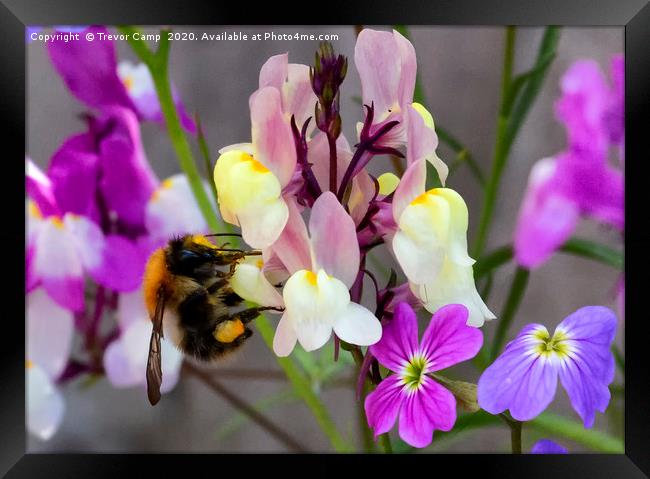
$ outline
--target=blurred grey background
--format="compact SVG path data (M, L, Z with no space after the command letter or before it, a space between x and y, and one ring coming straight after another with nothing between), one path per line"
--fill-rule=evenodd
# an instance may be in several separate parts
M77 380L64 388L67 410L62 427L50 442L29 439L29 451L143 452L147 451L186 452L281 452L287 449L258 426L245 421L238 428L229 428L239 421L237 411L195 379L185 375L174 390L152 409L142 389L114 389L105 379L88 386ZM491 161L500 91L504 27L410 27L429 108L436 122L461 139L487 174ZM248 97L257 88L259 69L269 56L289 51L289 62L310 64L318 41L174 41L171 51L171 76L189 112L199 112L213 157L222 146L250 140ZM611 56L623 51L623 28L563 28L557 56L541 92L518 136L502 179L501 190L486 251L510 241L531 166L536 160L559 152L565 145L564 129L554 118L553 105L559 94L559 78L572 62L585 58L595 59L608 74ZM583 305L600 304L616 309L613 293L618 273L607 266L559 253L532 274L512 335L525 323L540 322L551 330L566 316ZM43 168L66 137L85 128L78 116L85 107L70 95L52 67L43 44L35 41L28 45L27 87L28 95L27 154ZM270 396L282 398L264 412L311 451L331 451L329 444L304 403L286 401L289 384L269 372L264 379L220 376L218 370L280 371L272 355L257 333L236 357L215 367L215 375L232 391L254 404ZM349 57L350 67L341 95L344 132L353 144L356 122L362 119L361 107L351 98L360 95L360 83L353 61L355 38L354 27L175 27L175 31L201 32L290 33L322 33L339 35L334 48ZM462 435L437 447L434 434L432 451L469 452L508 452L510 432L502 426ZM142 126L143 141L148 158L161 179L180 171L169 141L160 125L148 123ZM352 386L327 388L322 395L342 434L356 436L358 418ZM462 194L470 210L470 245L477 229L483 193L466 167L461 167L447 184ZM532 65L544 28L518 27L514 71L522 72ZM496 274L489 306L498 316L509 287L514 266L509 265ZM613 399L608 416L598 415L595 428L622 435L622 402ZM621 245L616 234L585 220L576 234L608 244ZM565 393L560 389L550 410L579 418L570 408ZM456 368L458 379L477 380L477 371L470 366ZM126 43L117 42L118 59L136 60ZM540 435L524 428L525 452ZM454 154L442 144L437 153L450 165ZM489 341L497 325L488 322L482 330ZM372 170L380 172L390 168L387 160L379 160ZM582 450L580 446L558 439L571 450ZM622 344L623 329L620 323L616 342Z

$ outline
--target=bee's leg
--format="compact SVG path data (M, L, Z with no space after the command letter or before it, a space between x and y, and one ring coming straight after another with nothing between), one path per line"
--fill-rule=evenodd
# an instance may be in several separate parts
M241 322L245 324L249 322L258 317L260 313L267 310L284 311L284 308L272 307L257 307L253 308L247 309L234 314L233 317L240 320Z

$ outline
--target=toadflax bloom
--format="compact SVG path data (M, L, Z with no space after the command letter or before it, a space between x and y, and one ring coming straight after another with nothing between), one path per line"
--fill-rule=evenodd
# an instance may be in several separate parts
M623 98L623 56L616 56L612 63L613 86L609 87L597 64L592 61L577 61L564 75L561 82L563 95L556 105L557 116L566 126L568 141L568 149L554 156L540 160L534 165L529 178L528 188L522 204L515 233L514 246L516 260L524 267L535 268L545 262L573 233L581 216L592 217L621 231L624 227L624 181L622 171L608 164L610 146L618 147L621 164L623 160L624 131Z
M394 147L405 145L410 152L407 156L408 163L423 158L427 159L435 168L443 186L448 174L448 167L436 154L438 139L431 114L420 104L413 101L417 70L417 65L415 49L408 39L395 30L388 32L365 29L359 34L355 48L355 61L361 81L363 103L367 105L374 104L375 120L369 133L373 133L391 121L399 121L398 125L381 140L382 145Z
M531 324L524 327L516 338L507 345L503 353L484 372L478 381L478 400L480 407L492 414L498 414L508 409L513 418L520 421L531 420L545 410L555 396L558 375L574 409L580 415L586 428L593 427L596 409L604 414L610 398L609 385L614 379L614 357L610 350L616 331L616 316L610 309L599 306L586 306L571 314L560 323L552 336L542 324Z
M392 250L410 283L414 294L420 299L428 311L434 312L445 304L458 303L465 305L469 310L468 325L482 326L485 320L495 318L478 293L474 281L472 266L475 261L467 253L468 210L464 201L458 193L448 188L435 188L425 192L426 164L424 159L419 159L408 168L394 193L393 204L393 217L398 227L392 238Z
M27 203L27 281L28 292L40 284L48 295L62 307L72 311L82 311L84 307L84 290L85 272L99 284L117 291L128 291L136 288L140 279L138 275L138 253L135 247L119 236L113 235L105 236L97 224L85 217L68 211L62 210L56 200L52 181L29 158L26 162L26 180L29 199Z
M461 305L451 304L440 309L433 315L421 341L418 341L418 326L416 314L407 303L403 302L396 306L393 319L384 326L382 340L370 347L371 354L384 366L393 372L380 383L365 399L365 409L369 425L374 431L375 436L388 432L399 418L399 435L406 442L415 447L425 447L431 443L434 430L450 431L456 421L456 400L453 394L434 380L429 374L446 368L475 356L481 348L483 339L481 330L467 326L468 309Z
M284 285L283 298L285 309L275 333L273 348L278 357L291 354L297 340L307 352L320 348L328 341L333 331L343 340L352 344L364 346L376 343L381 338L382 330L380 322L368 309L350 300L349 290L359 272L360 256L354 221L345 211L332 192L325 192L317 199L313 206L309 223L309 235L295 204L291 209L291 217L283 234L273 246L273 250L285 265L291 275Z

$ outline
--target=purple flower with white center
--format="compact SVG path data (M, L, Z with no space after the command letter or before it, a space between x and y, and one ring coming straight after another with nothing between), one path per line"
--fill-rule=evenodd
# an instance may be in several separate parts
M151 78L144 65L138 66L123 64L118 68L114 41L100 38L99 34L109 34L109 30L102 26L91 26L82 30L79 41L67 42L58 39L47 44L49 55L55 68L72 94L91 108L101 109L117 106L129 109L141 119L154 121L163 124L164 120ZM196 126L187 113L175 89L172 87L173 98L183 127L190 133L196 133ZM86 40L85 32L95 34L93 42Z
M466 307L456 304L444 306L433 315L421 341L418 342L418 327L416 315L408 303L401 303L396 306L393 319L385 325L381 341L369 347L371 354L384 366L394 373L383 380L365 399L365 409L369 425L374 431L375 437L391 430L399 415L399 435L406 442L415 447L425 447L431 443L434 430L450 431L456 421L456 401L452 393L428 375L474 357L482 346L483 337L480 330L466 325L469 312Z
M547 260L573 233L581 216L592 217L621 231L624 229L624 178L621 170L608 165L609 146L618 145L622 164L624 131L622 57L617 56L612 63L613 88L608 85L597 64L592 61L576 62L563 77L561 83L563 95L556 105L558 118L566 125L568 140L568 149L553 157L539 160L532 169L526 194L519 215L514 244L515 256L519 264L528 268L537 267Z
M562 446L549 439L541 439L534 444L530 452L533 454L567 454L568 450Z
M610 309L599 306L586 306L571 314L560 323L552 336L542 324L530 324L523 328L517 337L507 345L503 353L484 372L478 381L478 402L481 408L492 414L499 414L508 409L513 418L520 421L531 420L545 410L555 396L558 375L568 395L574 409L581 417L586 428L593 427L596 411L605 412L610 400L609 384L614 380L614 357L610 350L616 331L616 316Z

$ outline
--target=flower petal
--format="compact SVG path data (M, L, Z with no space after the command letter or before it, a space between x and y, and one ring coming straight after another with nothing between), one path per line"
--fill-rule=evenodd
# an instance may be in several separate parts
M557 248L566 241L575 229L578 218L579 212L575 204L556 192L554 188L557 163L554 159L548 158L537 162L531 171L526 195L522 204L515 233L514 246L516 259L519 264L528 268L534 268L546 261Z
M254 158L273 172L280 182L282 187L286 186L290 181L296 166L296 152L293 138L290 127L283 114L280 92L276 89L271 87L264 87L254 93L250 99L252 134L252 141L255 151Z
M429 312L434 313L440 308L448 304L461 304L468 308L469 314L467 325L477 327L481 327L486 320L497 318L490 310L479 295L475 285L472 266L459 266L446 259L436 280L426 284L420 285L411 284L412 291L422 302Z
M415 284L424 284L435 280L439 275L446 256L449 235L450 213L450 207L447 201L440 196L427 193L421 195L410 203L404 210L398 223L399 228L392 241L392 248L396 258L408 279Z
M35 251L33 261L33 273L42 280L42 285L49 295L62 307L74 311L81 311L84 307L84 291L83 264L74 245L74 239L61 220L55 217L51 217L43 221L34 243Z
M141 284L143 277L147 256L142 254L142 251L131 241L122 236L116 235L110 235L105 238L105 247L103 252L102 261L99 266L88 271L92 278L99 284L114 291L123 292L135 291Z
M285 53L272 56L264 63L260 70L259 79L259 89L269 86L281 90L283 85L286 80L288 73L288 53Z
M280 357L287 357L293 350L297 340L297 336L292 323L288 318L287 311L282 316L276 330L273 342L273 349L276 355Z
M26 159L26 190L29 197L34 203L40 213L46 216L61 214L57 204L53 189L52 183L49 177L45 175L31 159Z
M548 439L541 439L534 444L531 449L531 454L566 454L568 453L567 449L560 445Z
M80 34L80 40L69 42L61 40L47 42L48 53L53 64L72 94L88 105L95 108L103 108L108 106L117 105L137 111L117 73L115 41L106 39L100 39L100 34L105 35L110 34L104 26L93 26L84 31L94 34L95 41L86 40L86 34Z
M367 346L377 343L380 339L382 335L382 329L381 324L377 318L366 308L354 302L350 302L344 312L335 320L333 328L338 337L343 340L354 345Z
M438 371L474 357L481 348L483 341L483 336L480 330L467 325L468 309L460 304L450 304L441 308L433 315L421 341L421 349L431 362L429 371Z
M52 380L56 380L63 371L70 355L74 330L74 318L70 311L62 308L52 301L43 289L38 289L27 295L27 357L42 368Z
M27 384L27 415L26 419L28 431L40 439L45 441L50 439L58 429L62 421L65 410L65 406L63 398L61 394L48 376L45 371L35 364L29 364L26 372L27 376L26 380Z
M391 32L363 29L358 35L355 47L354 59L361 80L363 99L363 103L369 105L374 102L376 122L381 122L390 114L389 110L395 108L400 101L399 94L406 92L406 85L400 86L401 67L400 46L395 40L395 36Z
M513 419L524 421L531 420L545 410L552 400L556 392L558 371L560 367L558 359L552 355L544 355L539 352L538 347L541 340L537 339L534 335L535 331L546 330L542 326L531 324L523 329L517 337L507 345L504 353L499 356L495 362L486 369L479 379L477 392L479 405L483 409L492 414L498 414L509 408Z
M312 270L312 262L310 248L310 244L305 223L301 215L295 199L287 199L287 204L289 212L288 220L278 239L273 244L271 247L273 251L277 256L290 274L302 269Z
M405 397L401 378L398 375L394 374L387 377L380 382L376 389L367 395L364 403L364 407L369 426L373 429L375 439L380 435L389 431L395 423L402 403Z
M358 273L360 256L354 221L346 212L333 193L328 191L322 194L313 205L309 225L315 269L324 269L327 273L343 282L348 288L352 286Z
M407 303L403 302L396 306L392 320L383 326L383 331L382 336L378 343L370 346L370 351L378 360L382 365L395 372L399 372L404 365L415 353L418 349L418 329L417 318L414 311Z
M182 174L177 174L163 181L151 196L146 206L145 221L146 228L150 235L165 242L176 235L181 235L189 232L196 233L207 233L209 228L193 194L186 175ZM204 190L209 194L209 186L204 183ZM208 194L208 199L213 195Z
M98 222L100 218L99 208L97 204L97 191L100 175L100 158L98 154L96 144L97 140L92 133L83 133L68 137L51 158L47 173L52 182L54 194L62 213L69 212L89 217Z
M106 110L106 115L100 120L106 126L111 125L110 133L101 139L100 147L102 176L100 183L100 189L108 209L116 212L120 220L130 227L143 228L146 205L157 185L158 180L146 158L141 141L139 124L136 117L130 110L115 107Z
M249 257L244 261L239 263L236 268L234 276L230 280L230 284L234 292L246 300L251 301L264 306L270 306L283 307L284 303L281 295L266 278L261 268L263 265L259 257Z
M445 431L451 430L456 420L456 401L452 393L425 375L418 390L406 395L399 415L399 436L411 446L420 448L428 446L432 440L434 429Z
M426 164L425 160L420 160L410 164L401 179L394 194L393 201L393 215L396 223L399 223L399 220L405 208L416 198L425 192L426 174Z
M427 125L423 114L427 114L430 119L430 113L422 106L417 104L408 105L407 112L407 160L409 164L422 159L425 159L431 163L436 170L440 179L442 185L444 186L448 175L449 169L445 163L437 156L436 151L438 144L438 138L433 126Z
M616 316L610 309L598 306L590 306L581 308L570 315L558 325L556 332L566 336L567 356L563 358L560 374L560 379L569 396L573 407L583 420L586 428L592 427L595 416L595 411L605 412L610 399L609 384L614 380L614 358L610 348L616 332Z
M301 128L305 121L314 114L314 109L318 100L312 88L308 66L303 64L289 64L287 79L282 88L283 108L285 115L294 115L297 125ZM314 121L311 121L305 134L309 137L311 130L312 132L316 125Z

